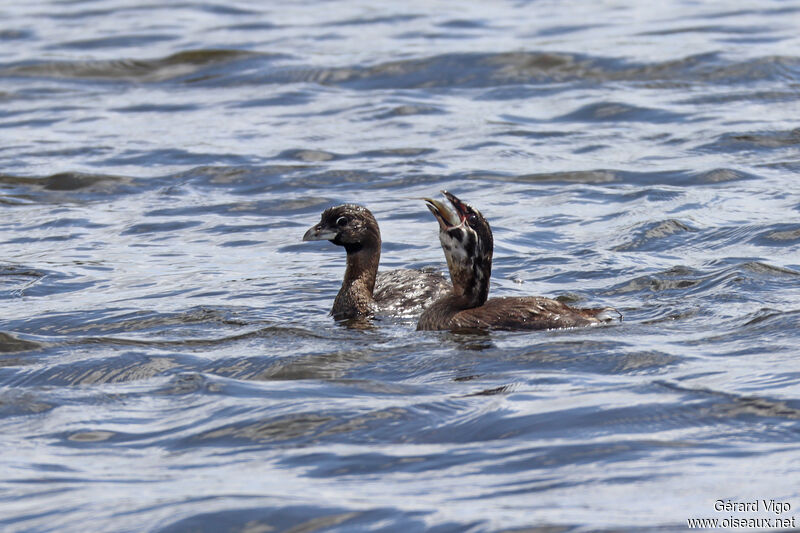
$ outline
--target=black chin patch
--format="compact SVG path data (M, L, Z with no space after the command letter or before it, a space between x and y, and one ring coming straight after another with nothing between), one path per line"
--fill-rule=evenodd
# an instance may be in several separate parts
M460 242L462 242L464 237L464 233L462 228L454 228L456 229L448 230L448 234L454 239Z
M343 245L345 249L348 254L356 253L362 250L363 248L363 244L361 243L344 243L341 245Z

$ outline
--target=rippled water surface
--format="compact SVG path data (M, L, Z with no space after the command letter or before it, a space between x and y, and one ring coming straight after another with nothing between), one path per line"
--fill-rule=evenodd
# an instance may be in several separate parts
M4 531L489 531L686 530L688 518L775 517L774 512L716 512L714 501L778 500L800 510L800 186L800 43L797 2L404 2L176 2L31 0L0 5L0 444L0 525ZM379 319L370 330L346 328L327 316L344 270L344 253L328 242L302 243L301 237L328 205L360 202L376 213L384 237L382 267L445 268L435 222L419 198L447 188L481 209L495 228L493 295L557 296L584 306L615 305L626 317L620 326L563 331L475 334L416 332L413 318Z

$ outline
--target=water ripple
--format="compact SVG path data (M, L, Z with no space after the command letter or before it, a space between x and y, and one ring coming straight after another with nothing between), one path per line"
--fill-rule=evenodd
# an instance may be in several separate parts
M59 78L71 78L91 80L113 80L135 82L160 82L199 75L203 69L227 62L244 60L256 57L264 58L269 56L236 50L207 50L199 49L180 52L163 58L152 60L125 59L108 61L54 62L38 62L26 64L8 65L0 69L0 76L13 76Z
M357 0L339 3L233 4L219 1L152 4L110 0L106 2L6 3L0 35L0 127L2 231L0 275L0 412L2 529L12 531L85 531L88 516L94 530L459 531L678 530L689 517L713 516L713 500L742 497L794 502L800 407L796 358L800 321L797 123L800 58L793 18L799 7L721 8L710 3L584 4L580 21L559 3L532 3L371 5ZM525 332L417 332L413 318L383 316L355 329L327 315L345 271L344 250L329 243L305 244L301 236L331 204L365 204L381 224L381 268L446 268L433 219L420 199L449 189L482 211L494 229L492 296L546 295L577 306L615 306L626 320L611 327ZM658 505L624 505L644 498Z

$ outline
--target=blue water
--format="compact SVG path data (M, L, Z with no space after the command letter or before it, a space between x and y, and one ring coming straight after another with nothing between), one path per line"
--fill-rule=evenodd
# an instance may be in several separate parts
M0 444L0 529L13 532L160 531L686 531L688 518L793 518L800 508L800 186L800 40L796 25L800 7L791 2L501 2L298 2L264 7L260 2L35 1L0 5ZM622 325L578 330L473 335L415 331L413 318L383 319L367 330L347 329L327 316L345 267L342 250L328 243L302 243L301 237L327 206L360 202L376 213L384 239L382 267L445 267L435 222L419 198L447 188L480 209L493 225L496 246L491 295L547 295L585 306L615 306L626 315ZM719 512L716 500L789 502L788 512Z

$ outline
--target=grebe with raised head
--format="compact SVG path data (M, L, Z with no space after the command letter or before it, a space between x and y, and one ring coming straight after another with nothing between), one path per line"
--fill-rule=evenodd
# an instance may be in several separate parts
M489 224L479 211L458 199L454 194L441 191L453 207L453 212L442 202L426 198L425 202L439 223L439 238L446 257L453 287L451 292L435 302L423 312L418 323L418 330L459 330L482 329L529 330L566 328L596 325L621 320L622 316L616 309L610 307L589 309L574 308L554 299L536 296L528 297L504 297L488 299L493 250L493 236Z

